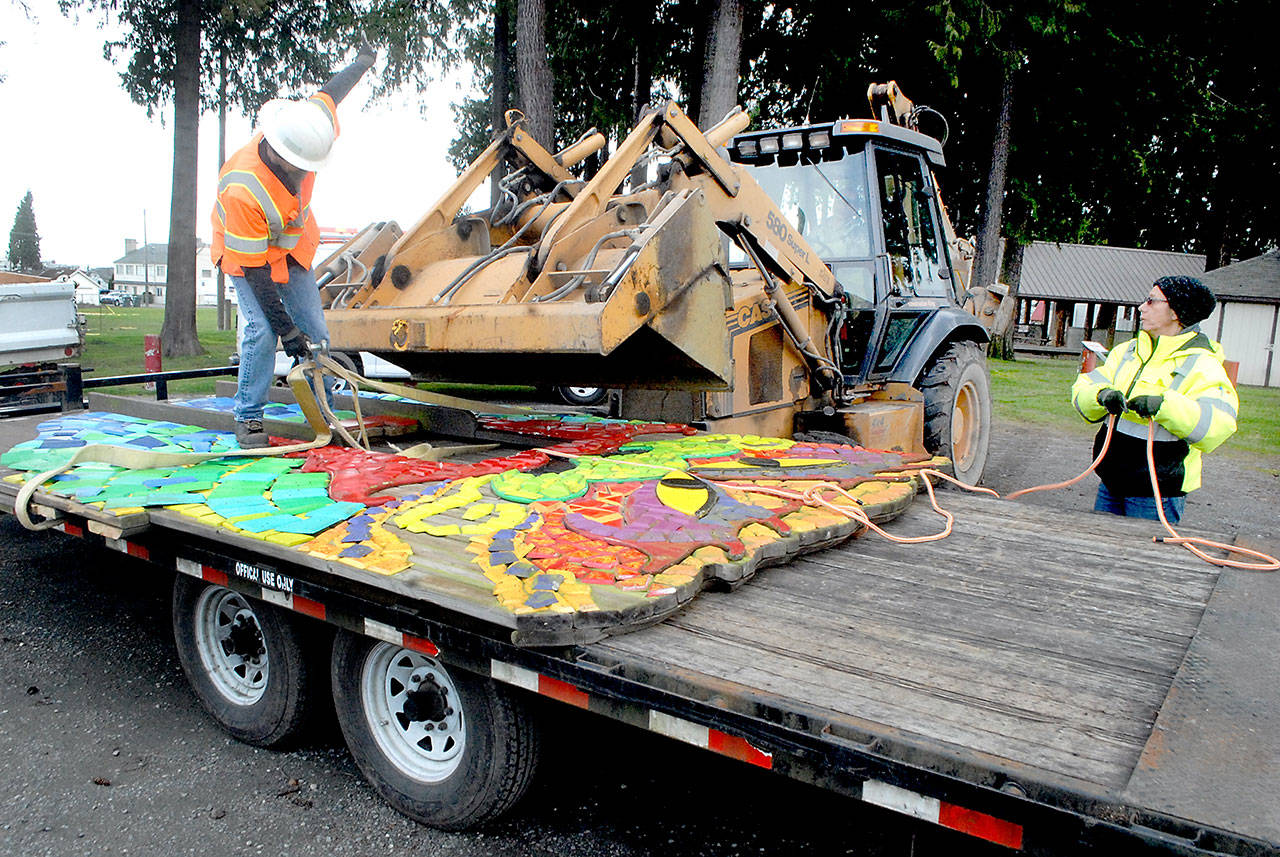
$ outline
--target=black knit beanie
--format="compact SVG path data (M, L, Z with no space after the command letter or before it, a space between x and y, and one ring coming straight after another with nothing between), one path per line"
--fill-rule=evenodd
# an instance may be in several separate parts
M1168 302L1170 308L1184 328L1200 322L1209 316L1216 306L1216 300L1211 290L1196 278L1185 276L1165 276L1156 280L1153 285L1161 290Z

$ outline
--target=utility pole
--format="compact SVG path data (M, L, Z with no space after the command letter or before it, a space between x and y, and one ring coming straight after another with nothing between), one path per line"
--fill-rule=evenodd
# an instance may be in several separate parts
M142 296L140 296L139 305L143 302L141 298L149 294L149 266L150 258L146 224L146 212L144 208L142 213L143 225L143 249L144 285L144 291Z

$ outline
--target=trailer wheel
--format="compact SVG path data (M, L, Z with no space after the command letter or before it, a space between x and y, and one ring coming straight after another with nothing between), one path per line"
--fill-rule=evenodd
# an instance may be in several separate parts
M425 824L447 830L465 829L496 817L514 805L527 789L536 765L539 735L526 706L506 687L445 665L421 653L347 632L340 632L333 647L332 678L336 712L349 748L360 769L379 794L398 811Z
M953 462L955 478L969 485L976 485L982 476L988 453L991 428L991 393L983 353L975 342L954 342L928 365L917 384L923 394L925 405L924 445L928 451L949 457Z
M226 732L246 743L269 748L288 743L302 731L312 706L313 688L301 631L289 617L271 606L253 601L230 589L179 575L175 583L172 612L176 648L184 671L201 704Z

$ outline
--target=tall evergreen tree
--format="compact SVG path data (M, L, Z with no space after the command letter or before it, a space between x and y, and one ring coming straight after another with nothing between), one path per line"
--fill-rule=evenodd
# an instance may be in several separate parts
M20 272L36 274L42 270L39 244L40 240L34 212L32 191L28 190L18 206L9 238L8 255L10 267Z
M375 89L375 97L411 80L424 87L429 64L454 58L447 36L454 24L447 0L337 0L325 4L296 0L58 0L65 14L84 6L126 27L120 39L104 45L108 58L125 60L122 83L134 102L146 106L149 116L172 101L175 141L165 322L161 333L166 357L201 353L195 323L196 181L196 148L200 106L214 107L219 99L221 62L226 62L227 100L251 116L270 98L320 85L345 52L350 54L365 37L385 49L381 83Z

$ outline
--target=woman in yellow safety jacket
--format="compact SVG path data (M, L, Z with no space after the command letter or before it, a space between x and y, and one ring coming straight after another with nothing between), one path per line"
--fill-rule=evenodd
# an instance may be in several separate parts
M1135 517L1158 518L1146 454L1149 420L1155 423L1154 462L1166 519L1175 524L1181 519L1187 494L1201 485L1201 454L1214 450L1237 430L1238 396L1223 367L1223 349L1199 330L1198 323L1211 313L1217 301L1210 290L1195 278L1178 276L1157 278L1141 308L1141 329L1135 338L1114 348L1103 365L1078 377L1072 387L1072 404L1085 419L1097 423L1112 413L1118 417L1110 448L1096 470L1101 480L1094 510ZM1107 428L1103 425L1094 441L1094 456L1100 452Z

